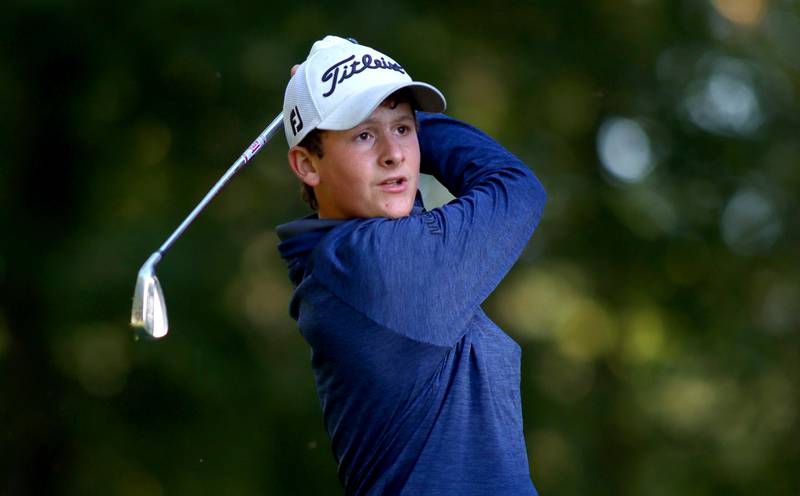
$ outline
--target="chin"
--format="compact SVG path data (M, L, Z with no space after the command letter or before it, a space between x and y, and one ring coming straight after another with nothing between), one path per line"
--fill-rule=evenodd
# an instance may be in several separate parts
M404 213L397 213L393 212L386 215L387 218L394 219L399 219L407 216L410 214L410 210Z
M387 218L396 219L408 216L411 212L413 207L413 201L406 206L398 206L394 208L387 209L384 214Z

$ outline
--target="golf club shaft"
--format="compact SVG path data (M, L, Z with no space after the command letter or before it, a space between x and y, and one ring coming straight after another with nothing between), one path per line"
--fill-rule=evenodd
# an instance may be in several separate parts
M160 247L157 253L161 254L165 253L195 219L199 214L229 181L274 135L280 129L283 119L283 114L281 111L264 130L242 154L229 168L225 173L187 217ZM160 256L155 262L160 261Z

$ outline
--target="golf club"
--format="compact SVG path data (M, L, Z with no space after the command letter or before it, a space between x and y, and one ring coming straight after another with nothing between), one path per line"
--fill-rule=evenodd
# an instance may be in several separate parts
M166 306L162 289L155 272L155 267L166 252L207 205L239 170L273 137L281 126L283 119L283 113L279 113L273 120L233 164L158 250L151 255L139 270L136 283L131 314L131 326L144 335L153 338L162 338L168 333L168 323Z

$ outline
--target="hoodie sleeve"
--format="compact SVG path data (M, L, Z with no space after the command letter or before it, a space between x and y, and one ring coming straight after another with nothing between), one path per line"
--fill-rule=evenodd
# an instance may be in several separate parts
M446 205L421 214L394 220L381 218L353 220L332 231L317 248L311 262L311 272L321 284L347 304L377 323L413 339L437 345L451 346L460 339L479 306L499 283L520 255L541 217L545 201L545 193L541 184L524 164L487 135L464 123L445 116L420 113L421 171L435 176L457 198Z

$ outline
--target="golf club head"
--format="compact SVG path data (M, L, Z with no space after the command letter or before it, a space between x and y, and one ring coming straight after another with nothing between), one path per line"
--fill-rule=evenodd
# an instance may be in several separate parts
M168 324L167 313L164 296L158 279L155 274L155 266L161 258L160 252L156 252L147 260L138 273L134 295L131 316L131 325L142 335L156 339L164 337L168 331Z

